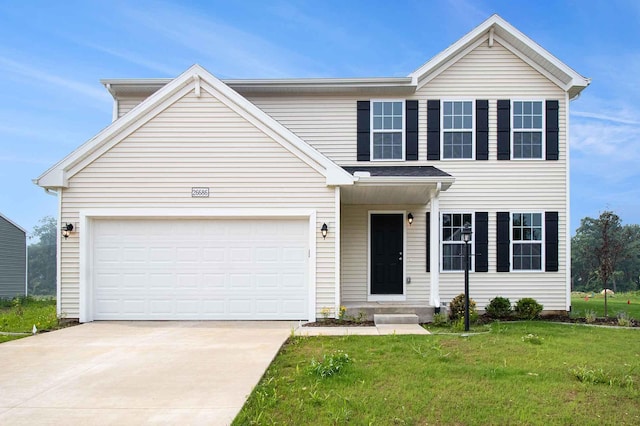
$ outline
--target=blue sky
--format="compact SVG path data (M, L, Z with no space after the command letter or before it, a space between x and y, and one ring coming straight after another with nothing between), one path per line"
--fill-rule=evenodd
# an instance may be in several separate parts
M640 91L640 2L633 0L532 2L475 0L401 1L210 1L192 2L170 1L72 1L56 2L44 1L0 1L0 182L0 212L30 231L42 216L57 214L57 201L31 181L111 122L112 98L97 80L104 78L141 78L174 77L196 62L220 78L345 77L405 76L451 44L495 12L584 76L592 78L593 82L571 106L571 230L575 230L583 216L595 216L607 208L619 213L624 223L640 223Z

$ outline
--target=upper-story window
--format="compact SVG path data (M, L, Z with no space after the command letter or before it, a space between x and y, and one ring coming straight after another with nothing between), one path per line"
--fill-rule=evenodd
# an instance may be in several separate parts
M444 159L473 159L473 105L471 101L443 101L442 106L442 150Z
M513 270L527 271L542 271L543 247L543 234L542 213L512 213L512 254L513 258L512 267Z
M542 101L513 101L512 115L513 125L513 134L512 138L513 144L513 159L543 159L543 105Z
M404 124L404 101L372 101L372 147L371 151L373 160L404 160Z

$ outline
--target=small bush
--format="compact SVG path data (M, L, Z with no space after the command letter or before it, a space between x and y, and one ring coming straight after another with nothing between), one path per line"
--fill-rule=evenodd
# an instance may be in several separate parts
M631 319L628 314L629 313L623 312L619 312L617 315L617 322L619 326L628 327L632 325Z
M348 354L338 350L328 355L324 354L321 361L317 361L315 358L311 360L310 372L321 378L327 378L339 374L351 360Z
M436 326L443 326L447 325L447 319L446 314L442 313L435 313L433 316L433 325Z
M507 298L497 297L489 301L491 302L486 306L486 312L489 317L498 319L505 318L509 317L512 312L511 301Z
M465 308L465 294L461 294L452 299L449 305L449 316L452 321L454 321L460 318L464 318ZM475 322L478 316L476 308L476 303L473 299L469 298L469 312L470 322Z
M531 333L522 337L523 342L537 345L541 345L543 340L544 339L538 336L539 335L531 334Z
M595 311L593 310L585 310L585 322L589 324L594 323L597 318L597 315Z
M518 318L531 320L537 318L543 309L543 305L539 304L535 299L531 298L523 298L518 300L514 310Z

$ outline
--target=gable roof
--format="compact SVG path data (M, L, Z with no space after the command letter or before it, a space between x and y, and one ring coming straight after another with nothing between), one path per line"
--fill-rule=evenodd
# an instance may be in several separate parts
M570 100L576 98L584 88L588 86L591 80L578 73L510 24L498 15L494 14L449 47L435 56L407 77L349 78L247 79L229 79L221 80L229 87L244 95L261 94L310 93L334 93L379 95L396 94L411 94L438 75L475 47L486 41L490 43L496 41L569 93ZM106 79L101 81L107 88L114 98L144 96L148 96L170 82L170 79Z
M591 80L582 76L514 27L495 13L452 45L431 59L415 71L409 75L418 88L430 81L471 50L486 40L491 45L495 40L555 83L569 94L570 99L577 97L583 89L589 85Z
M0 213L0 218L4 219L4 220L12 225L21 231L26 235L27 231L23 228L7 217L4 214Z
M310 166L326 177L327 185L348 185L353 183L354 178L342 168L313 148L281 124L215 77L198 64L192 66L182 74L169 82L133 109L127 114L114 122L33 181L38 185L45 188L54 188L67 187L69 179L101 155L186 94L195 91L198 95L201 90L205 90L222 102Z

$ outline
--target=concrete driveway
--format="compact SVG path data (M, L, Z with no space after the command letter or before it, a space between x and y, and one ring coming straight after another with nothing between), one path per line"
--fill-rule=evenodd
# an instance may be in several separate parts
M223 425L231 422L295 325L287 322L96 322L0 344L0 425L103 425L146 424Z

